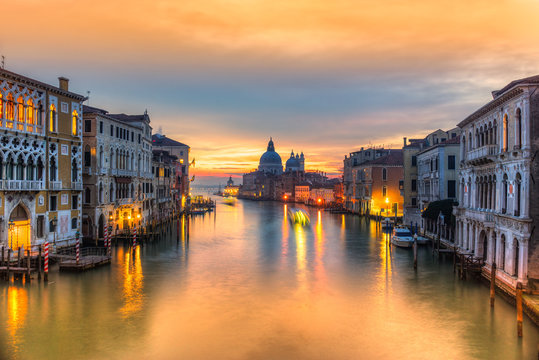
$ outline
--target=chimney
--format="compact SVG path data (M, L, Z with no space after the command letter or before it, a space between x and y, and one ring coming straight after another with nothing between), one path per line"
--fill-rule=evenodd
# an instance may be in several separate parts
M70 91L68 90L69 84L69 79L64 77L60 77L58 78L59 82L59 88L65 91Z
M407 138L405 137L403 137L403 142L405 147L406 146Z

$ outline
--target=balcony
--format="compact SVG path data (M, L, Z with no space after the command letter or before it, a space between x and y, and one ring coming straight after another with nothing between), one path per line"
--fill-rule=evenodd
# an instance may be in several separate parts
M43 190L44 186L42 180L0 180L0 186L2 190L9 191L38 191Z
M486 226L494 226L494 213L490 210L470 209L466 209L465 212L465 216L469 219L478 221L482 223Z
M83 183L81 182L72 182L72 189L70 190L81 191L83 190Z
M119 169L111 169L111 175L115 176L128 177L132 177L137 175L137 172L133 170Z
M49 190L58 191L62 190L62 181L49 181Z
M493 162L498 152L497 145L486 145L481 147L467 152L465 156L467 162L474 165L484 164L489 162Z
M128 205L132 204L133 203L133 199L131 198L123 198L119 199L115 199L117 200L115 202L117 206Z

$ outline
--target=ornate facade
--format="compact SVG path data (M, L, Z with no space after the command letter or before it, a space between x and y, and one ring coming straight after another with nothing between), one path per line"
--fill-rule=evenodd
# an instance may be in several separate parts
M68 91L69 80L65 78L59 78L59 87L52 86L0 68L0 127L3 131L0 141L0 154L2 161L0 176L0 238L2 243L16 250L21 246L27 248L48 241L54 244L64 245L75 239L81 221L82 159L81 154L82 132L81 120L83 96Z
M494 99L469 116L458 125L462 130L460 149L461 161L459 206L454 211L457 222L457 245L462 252L470 253L484 261L484 274L489 277L493 262L498 266L496 276L499 283L511 289L516 287L517 282L522 282L526 286L530 279L539 279L539 264L538 233L533 224L539 222L539 207L531 202L539 198L539 189L536 183L539 178L539 169L534 161L539 145L539 96L537 92L539 85L539 76L513 81L500 91L493 92Z

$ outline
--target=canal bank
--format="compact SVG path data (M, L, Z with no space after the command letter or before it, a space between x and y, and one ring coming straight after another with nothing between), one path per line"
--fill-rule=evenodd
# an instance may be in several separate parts
M537 357L538 330L528 318L524 319L524 338L518 339L515 334L514 308L501 300L490 309L488 289L473 280L462 282L453 273L452 260L433 257L430 248L420 247L418 254L418 271L414 271L412 252L388 247L381 231L373 224L350 215L335 215L307 208L311 218L311 227L296 227L287 219L284 205L277 203L238 201L234 207L217 200L217 212L191 218L190 235L188 239L182 233L177 241L175 227L160 241L146 244L133 253L127 244L114 248L111 266L80 274L51 272L48 286L41 283L0 285L0 306L7 311L0 312L0 359L176 359L254 359L436 359L447 358L472 359L525 359Z

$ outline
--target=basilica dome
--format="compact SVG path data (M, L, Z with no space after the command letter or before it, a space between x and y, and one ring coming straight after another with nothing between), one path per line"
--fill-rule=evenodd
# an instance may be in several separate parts
M268 145L267 150L260 158L258 170L270 173L276 174L280 174L283 172L282 161L280 155L276 153L272 139L270 138Z

